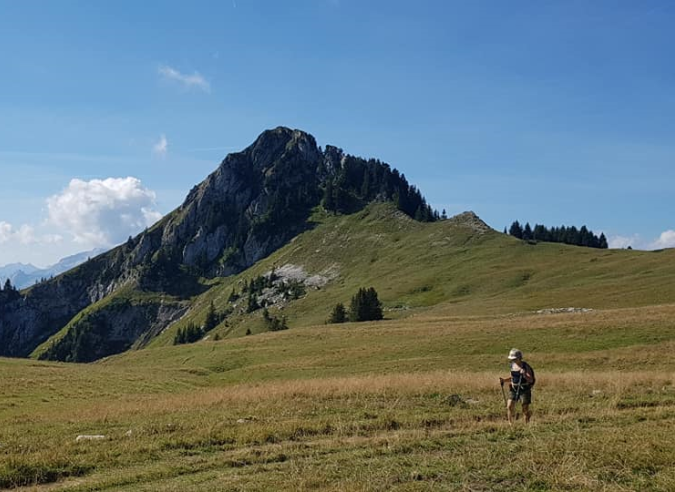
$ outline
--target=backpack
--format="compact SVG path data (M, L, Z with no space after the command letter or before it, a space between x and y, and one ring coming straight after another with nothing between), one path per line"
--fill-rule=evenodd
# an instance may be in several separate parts
M534 369L527 363L525 362L524 361L522 367L528 372L532 375L532 382L528 384L531 388L534 386L536 382L536 378Z

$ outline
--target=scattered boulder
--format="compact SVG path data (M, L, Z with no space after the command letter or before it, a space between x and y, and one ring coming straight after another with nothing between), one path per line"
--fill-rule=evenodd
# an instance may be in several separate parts
M93 441L104 440L108 438L104 435L78 435L76 438L76 442L85 441Z

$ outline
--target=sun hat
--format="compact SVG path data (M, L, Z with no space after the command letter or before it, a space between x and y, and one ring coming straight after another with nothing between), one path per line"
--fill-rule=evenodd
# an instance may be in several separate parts
M513 360L522 359L523 356L521 351L515 348L510 350L508 357L509 360Z

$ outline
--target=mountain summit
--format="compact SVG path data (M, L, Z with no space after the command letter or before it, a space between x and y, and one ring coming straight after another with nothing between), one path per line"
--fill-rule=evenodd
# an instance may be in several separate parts
M192 297L208 288L201 279L232 275L242 271L264 258L312 225L309 219L313 209L321 204L328 212L346 214L361 210L372 201L391 201L401 211L417 221L432 222L439 218L422 196L398 171L375 159L368 160L348 155L335 146L318 147L314 137L303 131L280 127L263 132L246 150L228 155L211 175L191 190L182 205L149 229L116 248L62 275L21 292L0 292L0 355L25 356L58 332L51 345L53 358L68 360L90 360L146 343L189 309ZM58 348L66 343L61 340L76 340L80 353Z

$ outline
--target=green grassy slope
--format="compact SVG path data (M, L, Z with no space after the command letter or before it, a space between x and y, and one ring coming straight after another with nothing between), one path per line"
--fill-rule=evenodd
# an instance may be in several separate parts
M481 234L460 220L421 225L382 205L375 205L354 216L315 216L317 226L240 276L211 281L212 288L194 300L193 310L148 347L83 365L0 359L0 488L59 491L340 490L588 490L675 490L675 454L667 428L675 426L675 285L675 251L651 252L596 250L553 244L527 244L491 230ZM311 274L337 274L332 282L285 307L291 330L240 337L247 328L263 331L260 312L231 318L213 331L225 337L174 347L171 342L177 327L192 320L202 322L211 300L222 310L234 285L285 264L301 265ZM537 371L533 425L507 426L497 376L506 375L505 355L512 346L520 347ZM334 302L347 302L358 287L375 285L385 303L387 320L372 323L322 324ZM594 308L584 313L536 314L533 310L570 306ZM103 434L104 441L75 442L79 434Z
M376 204L359 213L348 216L315 215L316 227L238 276L213 281L213 288L195 300L193 308L182 320L154 341L152 345L171 344L176 330L190 322L202 323L211 300L219 310L228 307L228 297L233 288L239 290L243 282L287 264L302 266L308 273L335 277L321 290L309 289L305 297L293 302L283 310L292 328L322 324L337 301L347 304L359 287L375 286L384 304L386 318L406 317L429 310L443 316L501 314L559 307L615 308L675 302L675 250L648 252L624 250L601 250L550 243L530 244L491 230L480 233L464 220L451 220L428 224L416 222L385 204ZM248 315L234 316L210 335L242 336L248 328L255 334L266 330L259 311Z
M26 484L26 490L110 491L153 490L512 490L671 490L675 485L675 455L666 429L675 425L675 304L571 314L536 315L532 314L444 317L432 312L397 320L299 329L207 343L133 351L88 365L0 359L3 384L0 389L0 488ZM504 357L512 345L522 348L537 371L533 424L527 427L520 421L511 429L505 422L497 377L507 372ZM75 442L79 434L101 434L107 436L100 442ZM510 461L510 453L517 453L520 460Z

